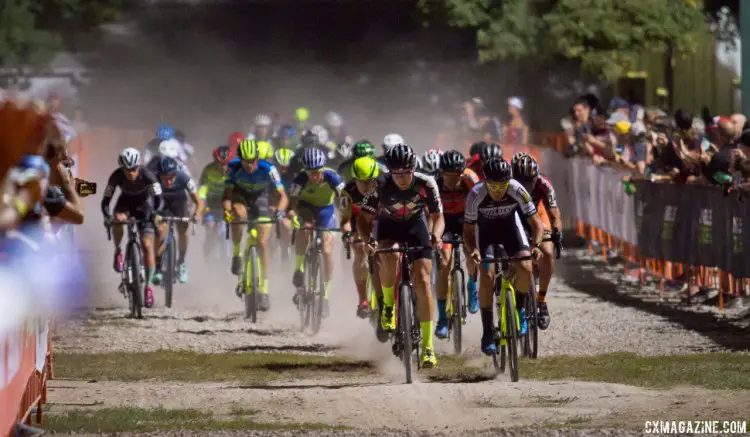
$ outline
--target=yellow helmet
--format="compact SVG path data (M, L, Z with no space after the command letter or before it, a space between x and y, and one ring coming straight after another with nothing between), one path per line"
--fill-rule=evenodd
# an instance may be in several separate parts
M376 160L371 157L367 156L358 158L352 163L351 171L353 178L362 181L368 181L377 178L380 173L380 169Z
M258 141L259 158L268 160L272 158L274 153L273 147L270 142L266 141Z
M243 139L239 146L239 155L241 159L247 161L251 161L256 159L260 159L260 151L259 142L249 139Z

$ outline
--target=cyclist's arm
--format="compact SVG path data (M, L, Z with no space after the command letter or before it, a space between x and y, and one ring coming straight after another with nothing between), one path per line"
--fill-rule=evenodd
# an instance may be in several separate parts
M544 231L543 224L531 197L527 190L519 183L512 179L508 188L507 194L517 202L522 212L529 222L532 228L532 235L533 243L537 246L542 243Z
M552 227L562 231L561 212L557 203L555 190L551 182L546 176L540 175L537 183L543 188L545 196L543 196L542 200L546 209L551 217Z
M464 213L463 240L468 253L472 253L477 250L476 239L476 223L478 219L478 208L480 203L486 194L486 189L484 188L484 184L478 184L468 194Z
M342 227L350 222L352 215L352 207L353 201L350 195L347 191L343 191L345 192L337 199L336 205L340 215L340 219Z
M439 193L438 185L433 177L429 176L425 176L425 190L427 198L427 208L429 212L431 233L437 238L441 237L444 231L445 225L442 203Z
M121 171L118 167L111 175L108 180L107 185L104 190L103 197L101 203L101 211L104 217L108 217L110 214L109 206L110 207L111 200L119 183L121 175Z
M374 218L375 218L374 214L369 213L362 210L359 216L356 224L358 236L359 235L366 241L368 237L372 234L373 226L375 222Z
M202 215L204 208L204 203L203 198L200 197L195 181L191 178L188 177L189 179L186 185L186 189L193 202L196 206L196 215ZM187 177L187 175L184 176Z
M277 169L272 164L269 173L269 177L272 185L279 195L279 200L276 206L277 211L283 211L287 209L290 203L282 182L281 177Z
M296 207L299 199L299 195L306 184L307 184L308 178L307 174L304 172L300 172L294 179L290 187L289 198L289 205L287 209L290 217L294 217L296 214Z
M162 190L161 185L156 175L150 171L146 169L142 169L143 173L143 177L145 178L148 185L148 190L149 194L154 200L154 213L159 213L164 205L162 197Z

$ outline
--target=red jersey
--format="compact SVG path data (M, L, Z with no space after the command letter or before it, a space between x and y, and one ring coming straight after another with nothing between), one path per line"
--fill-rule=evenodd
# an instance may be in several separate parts
M464 214L467 196L474 186L480 181L476 173L469 168L465 168L459 178L458 185L452 189L446 189L444 179L440 176L437 181L440 195L443 205L443 211L444 215Z
M543 202L546 209L548 210L552 208L558 208L556 197L555 190L550 180L544 174L539 174L529 185L523 184L531 196L534 204L537 205L541 202Z
M467 168L473 171L480 181L484 179L484 175L482 167L482 163L480 158L478 154L476 154L471 156L467 163Z

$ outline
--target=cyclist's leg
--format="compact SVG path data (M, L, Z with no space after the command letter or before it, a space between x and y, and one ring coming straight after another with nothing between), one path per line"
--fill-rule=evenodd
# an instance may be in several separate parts
M116 272L122 272L123 268L123 256L121 247L121 243L124 235L124 225L112 225L113 240L115 248L113 267ZM127 219L130 213L131 207L130 203L127 198L121 195L116 202L114 209L114 219L118 221L123 221Z
M154 241L155 239L155 228L152 219L152 205L147 201L143 201L136 210L132 211L132 216L140 220L147 220L139 225L139 232L141 236L141 241L144 254L144 264L146 268L147 274L146 282L144 287L145 295L145 307L150 308L153 304L153 290L156 262L156 253Z
M301 287L304 281L305 255L312 236L312 231L301 229L296 233L295 240L295 270L293 280L294 287ZM314 225L314 216L310 209L310 207L303 202L300 202L297 209L302 227L305 227Z
M188 274L187 267L185 262L186 254L189 244L189 235L188 230L190 226L186 223L178 223L176 229L178 236L178 245L177 260L179 279L180 283L186 283L188 280ZM191 216L187 195L183 192L183 196L178 199L172 209L173 214L177 217L187 217Z
M399 259L400 255L397 253L377 253L378 272L383 294L383 310L381 314L381 328L386 331L395 329L395 315L393 309L395 301L395 292L396 282L399 271ZM378 248L391 248L397 246L396 241L405 241L402 230L399 226L403 226L402 224L386 218L382 218L378 221L377 234Z
M333 276L334 262L334 238L332 233L328 232L323 234L323 253L325 277L325 296L327 302L330 291L330 282ZM335 213L336 209L334 205L330 205L316 210L316 226L331 229L336 228L336 220Z
M231 268L232 274L239 275L242 269L242 244L243 232L247 225L237 224L231 225L231 235L233 243L233 254ZM249 199L246 193L235 185L232 195L232 210L234 215L237 220L247 220L247 210L248 204L252 204L253 199Z
M434 355L433 338L433 309L434 305L432 289L433 251L429 249L430 243L429 233L425 221L419 220L409 224L407 244L411 246L428 247L418 252L412 252L410 256L410 262L413 262L413 278L414 290L417 300L417 311L422 337L422 362L425 367L430 367L436 365L437 361Z
M368 308L366 291L367 283L367 270L365 246L364 242L352 243L352 247L354 254L354 260L352 263L352 273L357 294L357 315L362 314L363 308ZM357 227L357 215L352 215L350 222L352 230L353 239L361 239L366 241L368 237L362 237L359 233Z
M446 338L448 334L448 317L447 313L450 276L452 265L452 244L444 244L441 251L440 266L437 276L436 286L437 290L437 297L438 319L435 331L435 335L439 338ZM445 231L443 235L444 239L453 239L453 233Z
M514 258L529 256L530 252L530 248L528 238L526 232L519 214L516 212L509 220L508 224L504 227L505 235L503 244L509 257ZM521 322L520 334L525 334L527 330L525 315L525 304L532 278L533 261L529 260L524 261L514 261L513 265L515 273L514 283L514 287L516 291L516 305L519 312L519 318Z
M479 277L479 284L478 297L483 330L481 342L481 348L482 352L489 355L497 352L497 348L494 340L495 336L495 320L493 308L494 298L495 270L495 266L493 262L488 261L495 256L493 248L493 244L498 244L502 241L497 238L498 232L490 228L495 226L478 224L476 229L477 237L477 247L482 257L482 261L478 267Z
M546 301L546 296L551 279L554 272L555 263L554 252L554 243L550 241L542 243L541 248L544 256L538 261L539 271L539 287L537 296L537 300L539 309L539 327L542 329L547 329L550 323L550 319L549 312ZM545 239L550 238L552 229L550 219L542 202L538 210L544 227L544 235Z
M260 293L264 295L268 293L268 271L270 263L270 252L269 243L272 227L270 223L256 226L258 233L258 244L261 270L260 275ZM255 220L270 221L270 212L268 202L268 198L265 194L258 197L255 201L252 215Z

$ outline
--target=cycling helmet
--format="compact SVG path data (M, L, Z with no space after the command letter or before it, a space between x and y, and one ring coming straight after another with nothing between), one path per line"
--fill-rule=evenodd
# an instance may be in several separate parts
M283 138L292 138L296 136L296 128L293 126L286 124L281 126L280 125L278 132L278 137Z
M465 169L466 165L466 160L462 153L456 150L450 150L443 154L440 158L440 170L447 172L461 172Z
M385 156L386 164L389 169L414 169L417 163L417 158L413 150L409 145L403 144L394 145L394 146L387 151Z
M175 137L175 131L173 127L165 124L157 126L156 133L156 137L162 141L171 139Z
M263 113L256 115L254 122L255 126L263 127L267 127L271 125L272 124L272 120L270 116L264 113Z
M237 148L244 139L245 139L245 135L241 132L233 132L229 135L228 140L228 145L232 148Z
M232 149L229 146L223 145L214 149L213 153L213 157L215 161L221 164L226 164L234 158L234 154Z
M439 169L440 163L440 158L443 153L440 149L429 149L424 154L422 162L424 166L424 170L429 173L434 173Z
M518 152L512 157L511 162L512 166L516 167L515 166L518 161L524 157L529 156L531 156L524 152Z
M311 128L311 132L317 137L318 144L324 145L328 143L329 138L327 129L321 125L316 125Z
M302 162L305 169L310 170L316 170L321 168L325 166L326 162L326 157L323 151L319 149L315 148L305 149L302 159Z
M282 167L286 167L290 165L291 161L295 154L291 149L285 148L280 148L274 152L274 157L276 162Z
M362 181L367 181L378 178L380 171L378 163L374 158L367 156L358 158L352 163L351 172L354 179Z
M137 149L133 148L127 148L122 151L118 157L118 166L128 169L132 169L138 167L140 164L141 153Z
M239 155L241 159L247 161L251 161L256 159L260 159L260 149L259 145L257 141L253 140L244 139L240 144L239 149Z
M479 153L481 162L484 163L488 161L489 159L497 157L498 158L502 158L502 151L499 145L495 144L496 143L491 143L482 148Z
M382 148L384 153L386 153L392 148L397 145L401 144L405 144L405 140L398 134L392 133L385 136L383 142Z
M355 144L353 153L355 157L362 157L369 156L371 157L375 155L375 148L373 144L366 140L360 140Z
M424 166L422 157L417 155L414 169L417 171L422 171L424 170Z
M298 107L295 111L295 118L297 122L303 123L309 120L309 111L307 108L303 107Z
M179 157L181 145L175 138L167 140L162 141L159 145L158 150L159 155L169 157L175 159Z
M343 143L339 145L338 144L336 150L339 155L345 160L351 158L353 146L347 143Z
M479 154L481 150L487 146L487 143L483 141L479 141L471 145L470 149L469 154L470 157Z
M303 135L300 141L301 141L301 145L306 148L308 148L317 147L319 144L317 135L316 135L310 131L306 131Z
M340 127L343 125L343 121L341 116L337 113L333 112L327 112L324 117L326 125L330 127Z
M512 168L514 177L525 180L529 180L533 179L537 177L539 173L538 169L538 165L534 158L528 155L520 157L519 159L513 159L512 164Z
M158 173L162 175L166 175L170 176L176 174L179 168L179 166L176 160L172 158L168 157L162 157L159 162L157 167Z
M499 157L493 157L485 162L483 165L483 170L486 180L500 182L510 180L512 177L512 167L508 162Z
M257 141L259 158L267 160L273 157L273 147L270 142L266 141Z

